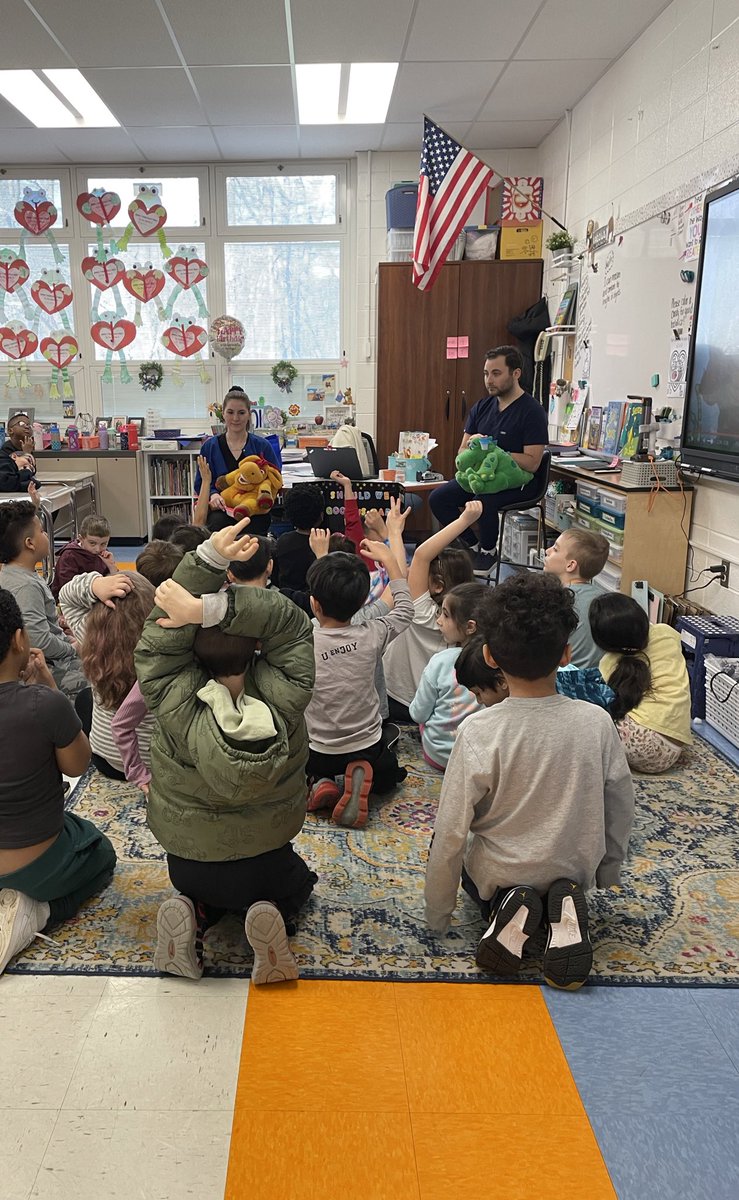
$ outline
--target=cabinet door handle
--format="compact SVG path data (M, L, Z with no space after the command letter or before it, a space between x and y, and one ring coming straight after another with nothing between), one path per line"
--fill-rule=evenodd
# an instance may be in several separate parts
M450 407L451 395L448 389L446 393L446 397L445 414L446 420L449 420L450 412Z
M461 394L462 406L462 416L465 416L467 411L467 405L466 394L463 390Z

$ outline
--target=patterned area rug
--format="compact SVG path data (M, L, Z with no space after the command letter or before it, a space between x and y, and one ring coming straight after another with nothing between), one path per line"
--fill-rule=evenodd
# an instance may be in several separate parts
M591 983L739 986L739 872L736 859L739 775L731 764L698 738L689 765L657 778L636 776L637 816L628 867L619 890L593 893L590 903L595 960ZM303 977L472 982L485 980L474 964L474 950L484 927L474 904L461 891L451 932L442 939L428 932L423 923L424 868L440 789L440 777L422 761L417 735L407 730L402 736L399 756L410 772L403 789L383 802L376 802L365 831L344 831L311 815L295 845L321 878L291 940ZM10 970L31 973L151 974L157 906L171 891L161 852L146 826L144 800L137 788L108 781L92 769L80 780L69 806L104 829L115 845L120 859L112 885L55 935L57 947L35 942ZM228 916L206 937L206 972L222 976L247 976L252 961L240 919ZM526 983L540 982L540 958L533 947L518 979Z

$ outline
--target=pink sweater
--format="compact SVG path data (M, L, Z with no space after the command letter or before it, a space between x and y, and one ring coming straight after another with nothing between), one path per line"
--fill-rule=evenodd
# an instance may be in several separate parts
M111 724L112 731L122 759L126 780L139 786L150 783L151 773L141 758L137 734L137 729L149 713L137 681L120 706Z

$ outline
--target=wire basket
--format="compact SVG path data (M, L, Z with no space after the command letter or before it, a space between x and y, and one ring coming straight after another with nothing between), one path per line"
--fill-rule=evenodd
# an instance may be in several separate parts
M656 476L665 486L678 486L678 478L676 464L670 460L661 460L650 462L637 462L630 460L624 460L621 465L621 483L642 487L649 487L654 481Z
M726 671L727 664L731 664L733 669L737 669L737 660L708 655L704 661L706 676L706 722L726 737L735 747L739 748L739 681Z

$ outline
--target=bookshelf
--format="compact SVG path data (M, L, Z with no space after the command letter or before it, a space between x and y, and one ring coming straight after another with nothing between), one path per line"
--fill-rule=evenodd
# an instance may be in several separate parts
M192 522L194 485L199 447L192 450L164 451L143 450L144 466L145 503L148 538L152 538L153 525L162 517L168 515L182 515L187 522Z

